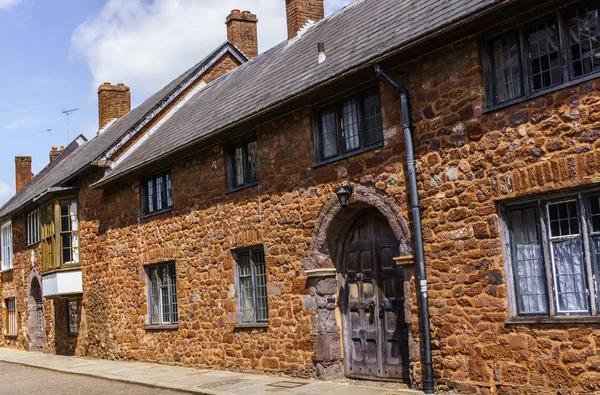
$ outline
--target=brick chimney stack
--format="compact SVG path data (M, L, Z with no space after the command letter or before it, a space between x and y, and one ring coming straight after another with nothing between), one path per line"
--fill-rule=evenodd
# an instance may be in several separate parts
M258 20L256 15L247 11L239 12L241 11L234 8L226 19L227 31L227 37L228 41L238 48L248 59L252 59L258 55L258 48L257 25Z
M98 88L99 127L99 130L103 129L108 124L112 121L120 118L128 113L131 109L131 105L130 88L121 83L112 86L109 82L106 82Z
M298 32L310 21L317 22L324 18L324 0L286 0L286 14L287 18L288 40L296 37Z
M50 161L51 162L53 162L64 150L64 146L60 146L60 148L58 147L51 147L51 150L49 155Z
M32 158L29 156L16 156L15 159L16 188L16 192L18 192L24 188L26 184L32 180L34 176L32 172Z

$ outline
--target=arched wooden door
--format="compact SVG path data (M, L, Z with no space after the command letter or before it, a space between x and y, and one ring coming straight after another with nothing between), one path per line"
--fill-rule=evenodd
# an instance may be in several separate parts
M347 235L342 253L343 263L341 278L341 288L345 357L346 374L350 377L363 378L379 378L397 380L408 380L408 331L404 319L404 293L403 288L404 278L403 269L395 266L394 258L398 253L398 243L387 221L379 212L368 212L357 219Z

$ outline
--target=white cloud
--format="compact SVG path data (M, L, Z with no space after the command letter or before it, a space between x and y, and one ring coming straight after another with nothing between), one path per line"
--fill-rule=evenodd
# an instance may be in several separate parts
M17 5L23 1L24 0L0 0L0 11L3 10L5 10Z
M0 207L4 205L14 194L15 193L14 186L2 180L0 180Z
M88 64L93 78L91 89L95 91L100 84L106 81L114 83L122 82L131 87L134 98L134 102L155 92L175 77L202 59L226 39L225 19L231 9L243 7L258 15L259 47L263 51L286 39L285 2L281 0L129 0L109 0L100 13L77 27L72 36L72 54L82 56ZM328 14L353 0L326 0Z

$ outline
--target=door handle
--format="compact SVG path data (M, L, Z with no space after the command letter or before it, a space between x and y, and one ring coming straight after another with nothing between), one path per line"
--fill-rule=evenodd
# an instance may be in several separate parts
M385 304L382 302L379 306L379 318L382 319L384 318L385 312Z
M375 309L375 304L376 303L372 302L368 305L367 309L371 315L374 315Z

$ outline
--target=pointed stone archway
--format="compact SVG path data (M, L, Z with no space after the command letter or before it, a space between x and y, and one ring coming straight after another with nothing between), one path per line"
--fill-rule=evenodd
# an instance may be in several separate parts
M27 323L29 346L29 351L43 351L45 344L45 331L44 310L40 276L34 268L29 276L28 295L27 302L28 318Z
M414 275L413 268L391 267L392 263L376 250L385 244L397 256L412 256L411 234L406 220L393 200L376 189L357 185L347 208L343 210L334 194L323 206L313 232L309 256L303 263L303 271L308 277L309 294L305 298L305 308L311 312L316 339L315 350L315 372L317 377L341 377L348 376L384 379L414 380L408 377L420 359L419 345L413 340L412 327L410 281ZM386 317L390 311L385 306L397 305L396 300L404 305L396 310L402 316L398 318L402 325L402 365L397 373L392 374L385 370L386 352L385 348L391 339L386 339L385 330L379 329L378 337L381 341L376 352L377 371L365 374L356 374L353 369L363 362L352 363L352 331L349 318L351 314L348 280L356 280L356 276L364 279L366 274L348 273L348 251L358 246L370 243L374 246L373 252L380 258L373 258L372 266L378 271L377 277L379 295L373 312L369 311L370 303L354 308L354 315L358 314L364 323L379 315L380 308ZM400 290L391 298L387 298L383 283L390 274L401 279L395 282ZM354 235L362 225L375 232L372 236L358 237ZM354 344L362 342L363 346L375 338L358 341L355 337ZM390 266L389 270L381 270L383 260L385 265ZM365 296L361 279L360 296ZM381 318L381 322L386 322L387 318ZM374 225L380 230L374 231Z

